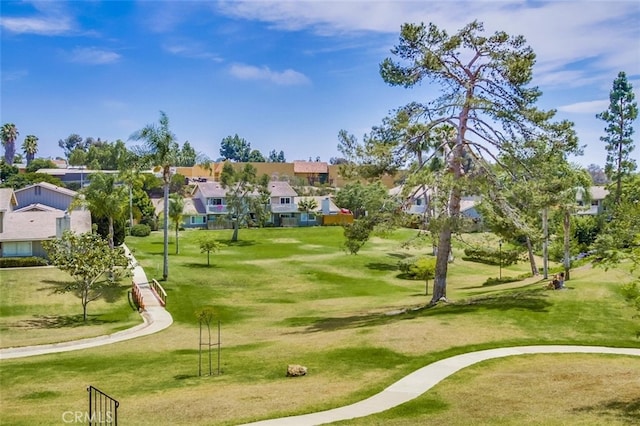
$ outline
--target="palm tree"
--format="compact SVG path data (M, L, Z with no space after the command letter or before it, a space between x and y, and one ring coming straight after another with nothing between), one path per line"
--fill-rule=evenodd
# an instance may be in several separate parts
M5 123L2 127L0 131L0 135L2 140L2 144L5 150L5 161L9 166L13 165L15 153L15 142L19 134L19 133L14 123Z
M309 211L314 210L318 207L318 204L315 198L305 198L298 201L298 210L300 211L304 211L306 214L306 225L308 225L308 217Z
M38 138L34 135L27 135L24 140L22 145L22 149L25 154L27 162L27 167L34 158L38 150Z
M183 214L184 208L184 199L180 195L176 193L171 195L169 203L169 207L168 216L175 225L176 247L176 254L180 253L179 252L179 241L178 243L179 228L182 221ZM166 223L166 217L165 220Z
M164 193L164 227L163 280L168 279L168 219L169 192L169 188L171 181L171 166L175 163L178 152L178 146L175 135L169 130L169 120L166 114L160 111L159 127L151 123L142 129L133 133L130 138L134 140L142 140L146 143L142 151L146 159L150 161L156 169L162 171L162 177Z
M80 190L79 195L74 204L78 204L87 206L95 218L107 218L109 224L108 239L110 248L114 248L114 220L122 219L126 211L127 196L127 190L124 186L116 185L116 174L94 173L91 178L90 184Z

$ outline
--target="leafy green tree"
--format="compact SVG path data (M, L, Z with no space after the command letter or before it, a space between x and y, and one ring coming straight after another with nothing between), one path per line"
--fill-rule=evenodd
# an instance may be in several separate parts
M22 145L22 149L26 156L27 166L33 161L36 154L38 150L38 138L34 135L27 135L24 140Z
M251 147L249 142L235 134L234 136L228 136L222 139L221 143L220 154L224 160L239 162L248 162L251 151Z
M71 166L87 166L87 152L82 148L76 148L69 154L68 161Z
M233 233L231 241L237 241L239 227L246 225L255 221L259 223L263 222L262 218L267 213L266 208L269 198L269 193L268 188L269 178L266 174L258 177L256 168L250 164L246 164L241 170L236 171L229 162L225 162L220 179L223 188L227 191L226 198L228 213L233 225Z
M61 187L64 187L63 182L59 179L48 174L40 173L17 173L11 175L0 184L0 187L19 189L36 183L45 182Z
M307 225L308 223L308 216L309 212L315 210L318 206L318 204L315 198L303 198L298 201L298 210L301 211L305 212L307 216Z
M114 248L114 221L121 221L125 216L128 197L128 189L124 186L117 184L117 178L115 174L107 174L99 172L93 174L89 185L80 190L78 196L74 202L76 204L87 206L94 217L100 219L105 218L108 222L108 231L107 238L110 248Z
M169 204L169 217L174 224L175 228L176 254L180 253L179 252L179 229L182 223L184 208L184 199L178 194L173 193L170 197Z
M212 252L216 252L220 250L221 246L219 242L215 240L212 235L208 235L201 238L199 242L200 252L203 253L207 252L207 266L210 266L210 255Z
M434 278L436 260L432 258L427 258L423 257L416 260L409 268L409 273L417 278L424 279L425 281L425 295L429 295L428 290L429 279Z
M372 184L365 185L359 182L352 183L348 183L335 194L334 201L337 206L347 209L353 212L355 218L363 217L366 213L373 214L381 210L384 205L391 202L387 188L379 181Z
M9 165L13 165L15 153L15 142L19 134L17 127L12 123L5 123L0 130L0 136L5 152L4 157L5 163Z
M138 140L143 140L146 145L142 148L137 150L142 154L140 158L150 163L162 173L164 210L163 215L165 219L168 217L169 193L169 187L171 183L171 167L176 163L176 159L179 154L178 144L175 136L171 131L169 127L169 120L167 115L161 111L160 114L159 125L149 124L142 129L132 134L131 139ZM163 230L164 238L163 261L163 280L167 279L169 274L168 255L168 220L164 220Z
M128 150L125 143L119 139L112 143L100 140L94 141L89 145L84 158L84 162L90 169L97 170L121 170L129 165L134 159L130 158L135 156L132 152Z
M3 157L0 161L0 184L4 184L8 179L15 175L18 175L19 171L18 167L12 165L7 163ZM5 188L7 186L1 185Z
M632 137L634 130L632 126L633 122L638 116L638 109L632 85L628 82L625 72L619 72L609 96L610 102L608 110L595 116L608 124L605 130L607 134L599 139L606 143L607 157L605 168L605 172L608 178L615 183L614 200L616 205L620 202L622 182L623 178L635 170L636 166L635 161L629 156L635 147Z
M58 145L63 151L65 158L69 160L71 154L74 150L79 149L83 151L87 151L87 145L81 136L77 134L70 134L67 138L63 140L59 140Z
M127 267L128 261L122 248L110 249L108 242L95 233L76 234L66 230L61 238L43 242L43 246L47 252L50 263L59 269L70 274L73 279L72 283L63 288L61 292L72 292L81 299L83 310L83 320L87 322L87 305L102 296L107 288L113 286L118 275L115 271Z
M483 25L475 20L451 36L433 24L402 24L399 44L392 51L399 61L388 58L380 66L381 76L387 84L409 88L426 81L436 83L432 88L440 91L426 103L414 103L407 107L412 117L422 117L421 132L429 132L444 124L452 127L452 137L447 137L435 151L442 159L442 168L437 172L442 186L440 197L446 196L446 201L437 218L438 228L436 267L432 304L446 297L446 284L452 237L460 228L460 207L462 197L469 188L478 191L497 184L492 164L501 164L498 158L527 149L526 143L544 137L554 140L558 149L564 152L573 149L572 122L551 123L555 111L544 112L534 106L541 94L537 88L527 86L531 81L535 55L522 36L513 37L501 31L485 36ZM386 125L380 131L374 130L364 141L364 146L347 146L347 151L366 153L364 164L377 167L379 172L416 162L416 146L412 138L395 138L393 130L385 133Z
M265 158L259 150L255 149L250 152L247 162L266 162Z
M353 223L343 225L345 239L344 246L345 250L354 255L358 253L359 251L369 238L375 226L375 222L370 218L355 219Z
M27 166L25 170L27 172L36 172L40 169L45 169L49 168L56 169L57 165L52 160L43 158L36 158L31 161Z

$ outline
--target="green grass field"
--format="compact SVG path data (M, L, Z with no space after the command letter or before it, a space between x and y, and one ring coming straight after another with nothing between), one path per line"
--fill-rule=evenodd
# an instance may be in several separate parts
M64 411L86 410L86 387L91 384L120 400L119 418L124 425L226 425L341 406L369 396L423 365L455 354L494 347L537 344L578 344L640 347L636 334L640 324L618 290L631 276L623 269L606 272L586 267L573 270L568 291L545 291L537 278L506 284L483 286L487 278L499 276L495 266L467 262L462 259L462 242L456 246L456 260L450 267L447 295L451 303L426 309L425 282L400 279L396 264L402 257L431 253L431 243L422 240L406 249L402 243L417 232L409 229L371 239L355 257L341 250L342 231L339 227L240 230L240 242L229 243L231 231L181 231L179 256L171 239L169 280L162 283L168 294L168 309L176 321L169 329L151 336L88 350L3 361L0 365L0 419L3 425L61 425ZM382 414L344 423L353 424L623 424L640 413L640 362L632 357L589 355L541 355L489 361L464 370L414 401ZM47 282L65 280L56 269L29 271L0 270L2 346L26 345L46 338L51 329L36 326L17 330L16 324L43 316L67 317L82 313L79 301L70 295L47 303L41 293ZM53 331L60 340L81 330L86 335L102 334L101 327L131 326L140 320L129 308L124 287L121 296L88 305L95 321L88 326L62 324ZM198 377L198 323L195 312L207 306L213 309L222 329L221 375ZM162 275L162 234L156 233L146 238L127 238L127 243L151 280ZM217 236L224 248L212 255L210 267L196 240L205 232ZM310 374L302 378L285 378L287 364L307 365ZM518 276L527 272L528 265L523 263L503 268L502 276ZM465 236L465 240L485 241L485 234Z

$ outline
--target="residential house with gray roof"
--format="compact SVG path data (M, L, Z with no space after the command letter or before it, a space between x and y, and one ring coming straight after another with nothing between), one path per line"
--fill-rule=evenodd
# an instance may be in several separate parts
M0 188L0 257L25 257L34 256L47 258L46 252L42 246L42 241L54 239L61 236L63 231L69 229L77 233L91 232L91 216L89 210L77 210L69 211L71 200L75 197L75 192L46 183L40 183L15 191L9 188Z

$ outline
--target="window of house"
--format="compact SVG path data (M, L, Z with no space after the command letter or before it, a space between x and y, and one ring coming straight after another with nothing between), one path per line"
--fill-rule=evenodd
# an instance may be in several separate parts
M594 207L599 205L599 201L597 200L592 200L591 203L592 207L593 205Z
M421 206L423 203L423 199L419 198L415 200L415 205L417 206Z
M291 198L289 197L280 197L280 204L291 204Z
M190 219L190 224L195 225L206 224L206 216L191 216Z
M3 256L8 257L23 257L32 256L32 243L29 241L25 242L3 242Z
M316 215L312 213L309 213L308 216L307 220L310 221L315 221L316 219Z
M222 198L208 198L207 200L207 204L210 205L224 205L224 199Z

